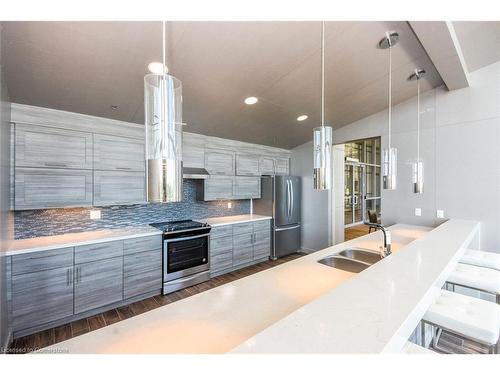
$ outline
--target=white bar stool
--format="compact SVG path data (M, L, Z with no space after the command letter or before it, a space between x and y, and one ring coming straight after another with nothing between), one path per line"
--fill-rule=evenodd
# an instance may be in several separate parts
M480 267L467 264L458 263L456 268L449 277L446 282L446 290L448 285L451 285L454 292L454 286L459 286L494 295L496 299L496 303L500 305L500 271L489 268Z
M405 344L405 345L402 350L402 353L407 354L436 354L436 352L413 343L409 341Z
M441 294L425 314L422 320L421 329L422 340L425 344L425 326L428 324L438 329L438 333L434 336L431 344L433 348L443 351L442 349L437 347L440 334L444 330L467 339L480 343L489 347L489 353L493 354L499 352L500 321L500 306L494 303L463 295L444 290L441 290Z
M474 250L466 250L459 262L462 263L488 268L494 269L500 272L500 254L489 252Z

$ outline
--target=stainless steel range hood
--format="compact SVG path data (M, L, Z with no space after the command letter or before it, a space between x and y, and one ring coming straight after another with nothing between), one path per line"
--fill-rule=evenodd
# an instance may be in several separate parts
M183 167L183 178L186 179L207 179L209 175L208 171L204 168L199 168Z

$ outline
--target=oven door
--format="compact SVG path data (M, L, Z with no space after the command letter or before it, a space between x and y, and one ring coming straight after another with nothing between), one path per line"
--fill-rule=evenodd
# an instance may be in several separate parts
M163 265L163 277L164 281L168 281L173 280L200 272L209 270L209 233L204 234L184 237L164 239L163 254L164 258Z

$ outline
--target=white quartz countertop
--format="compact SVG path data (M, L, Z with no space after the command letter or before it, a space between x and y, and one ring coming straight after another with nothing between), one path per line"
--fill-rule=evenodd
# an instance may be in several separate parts
M46 348L72 353L344 353L374 353L400 350L444 281L478 227L476 222L451 220L434 229L400 224L391 227L394 253L358 275L322 265L317 260L353 246L377 250L383 241L380 231L331 247L170 304Z
M100 230L49 236L31 238L12 241L7 251L5 251L5 255L15 255L24 253L48 250L60 248L85 245L107 241L126 239L153 235L162 233L161 231L149 225L138 225L123 228ZM207 223L214 227L224 225L246 222L272 219L268 216L256 215L249 214L247 215L237 215L202 219L198 221Z
M12 241L10 246L4 255L15 255L25 253L48 250L60 248L85 245L107 241L141 237L163 233L159 230L149 225L140 225L136 226L114 229L91 231L84 232L31 238Z
M249 214L245 215L239 215L220 217L210 218L199 220L198 221L204 222L214 227L224 225L234 224L247 222L254 221L267 220L272 219L272 217L253 214Z

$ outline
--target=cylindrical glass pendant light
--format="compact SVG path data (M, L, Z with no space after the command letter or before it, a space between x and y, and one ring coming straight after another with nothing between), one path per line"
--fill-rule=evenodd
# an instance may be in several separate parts
M321 45L321 127L317 127L313 129L313 164L314 170L313 177L314 189L319 190L326 190L331 189L332 181L332 157L331 153L332 141L332 128L328 126L325 126L324 115L324 108L325 88L324 79L325 63L324 52L325 48L324 35L324 21L322 22Z
M416 159L412 164L412 180L413 192L417 194L422 194L424 185L424 165L423 161L420 156L420 79L426 74L425 70L420 69L416 69L415 71L409 78L410 81L417 81L417 151L417 155Z
M399 38L399 34L395 32L387 32L385 37L379 42L379 48L384 49L389 49L389 85L388 92L388 141L387 148L383 150L382 157L383 188L387 190L395 190L397 185L397 149L392 147L391 139L392 133L392 48L397 42Z
M145 148L147 168L147 202L182 202L182 96L182 86L181 81L170 75L166 74L167 70L165 62L165 22L163 22L163 74L147 74L144 78L145 110Z

